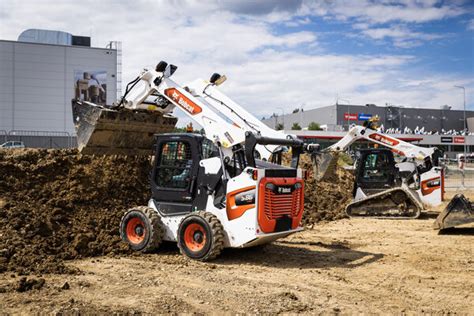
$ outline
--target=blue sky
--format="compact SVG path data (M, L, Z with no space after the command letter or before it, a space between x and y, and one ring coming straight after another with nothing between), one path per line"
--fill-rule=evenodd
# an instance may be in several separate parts
M280 106L290 111L298 106L307 109L334 104L337 98L347 100L354 104L374 103L382 106L387 103L406 106L438 108L446 104L458 109L462 107L462 91L453 87L458 84L466 87L468 108L474 109L474 0L432 1L405 0L399 1L345 0L323 1L299 0L215 0L99 1L1 0L0 5L0 38L14 40L24 30L30 28L54 29L92 37L92 45L102 47L112 40L123 41L123 81L131 80L144 67L152 67L162 59L180 66L174 78L182 84L198 77L207 78L214 72L225 73L229 80L221 87L225 92L257 116L268 116Z
M375 38L358 33L353 26L358 23L353 19L348 21L328 20L321 17L315 17L307 16L302 18L311 21L307 24L296 27L289 27L283 23L275 26L275 33L285 33L296 29L306 31L317 32L321 43L326 51L341 54L348 54L346 53L375 55L380 54L404 55L408 54L417 57L417 67L424 68L428 71L445 72L456 72L472 76L474 72L474 64L473 57L474 51L473 36L474 24L468 24L474 17L474 6L467 3L463 7L466 13L456 17L423 23L412 23L403 26L403 30L431 35L439 38L404 44L403 33L398 37L402 42L396 43L391 36ZM378 25L377 28L389 29L398 27L398 23L384 23Z

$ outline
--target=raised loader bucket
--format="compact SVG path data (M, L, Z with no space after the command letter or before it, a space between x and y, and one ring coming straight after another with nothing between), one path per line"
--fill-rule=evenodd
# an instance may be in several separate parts
M80 152L86 154L111 155L151 155L153 151L154 135L158 133L172 132L177 121L177 118L157 112L147 111L140 112L122 108L115 110L107 108L88 102L72 100L72 111L77 137L78 147Z
M474 222L474 204L469 201L465 196L461 194L456 194L444 210L436 219L433 226L436 229L440 230L457 226L469 223Z
M318 152L311 155L313 166L313 170L314 176L317 181L322 181L332 179L335 175L337 168L338 152L331 152Z

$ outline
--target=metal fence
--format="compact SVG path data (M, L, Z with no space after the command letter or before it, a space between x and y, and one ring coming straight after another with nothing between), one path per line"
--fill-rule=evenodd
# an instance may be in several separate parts
M0 141L3 140L2 143L9 141L20 141L24 143L25 147L34 148L72 148L77 147L77 141L75 136L71 136L68 132L42 131L18 130L13 130L8 132L4 131L0 131Z
M446 159L442 161L445 168L445 187L453 189L454 188L458 189L467 188L471 189L474 188L474 161L465 163L464 168L465 169L461 169L457 161L453 159Z

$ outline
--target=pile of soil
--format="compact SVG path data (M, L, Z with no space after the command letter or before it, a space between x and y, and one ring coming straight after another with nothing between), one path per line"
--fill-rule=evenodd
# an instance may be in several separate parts
M89 156L79 155L76 150L48 150L26 149L11 151L0 151L0 271L15 271L20 274L37 273L71 273L75 272L64 265L63 260L92 256L122 253L129 251L127 246L120 242L118 231L119 222L124 211L133 206L146 204L149 194L148 178L150 167L148 158L108 156Z
M302 224L307 227L311 227L316 223L320 221L330 221L348 217L345 213L345 206L352 200L352 196L354 177L351 172L336 166L335 170L328 176L317 182L312 176L305 181L305 212L303 216ZM300 167L311 172L313 167L310 157L307 155L302 155L300 159Z
M81 155L75 150L49 150L26 149L11 151L0 151L0 271L14 271L20 274L37 273L72 273L77 272L64 265L64 260L129 252L128 246L121 242L118 232L119 223L124 211L134 206L146 204L150 194L149 183L150 163L149 158L141 157L107 156L93 156ZM305 214L303 218L303 224L308 227L321 220L334 220L344 217L344 205L351 199L352 179L350 173L341 169L337 171L336 180L333 176L330 182L317 182L313 179L306 181ZM302 167L308 170L312 168L309 157L302 156Z

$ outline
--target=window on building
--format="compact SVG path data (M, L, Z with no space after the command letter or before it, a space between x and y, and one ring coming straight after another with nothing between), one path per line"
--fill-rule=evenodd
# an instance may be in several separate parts
M462 145L452 145L451 148L452 151L459 152L463 152L464 150L464 146Z

